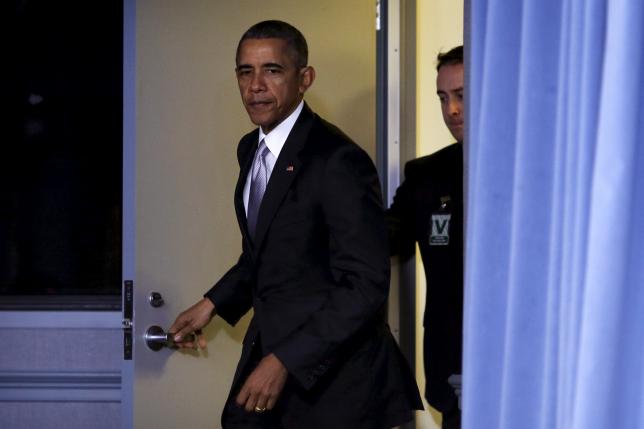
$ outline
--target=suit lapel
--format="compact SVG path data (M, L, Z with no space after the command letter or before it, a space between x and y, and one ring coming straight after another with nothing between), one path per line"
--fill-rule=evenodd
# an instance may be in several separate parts
M288 137L272 171L269 182L262 200L258 217L255 235L255 251L261 248L261 244L270 225L288 190L299 171L302 164L300 153L308 139L309 132L314 120L314 114L306 104Z
M240 144L238 155L240 166L240 173L235 190L234 201L235 209L237 218L243 238L247 242L252 242L249 237L245 208L243 200L243 192L247 178L258 144L258 131L255 131L246 137Z

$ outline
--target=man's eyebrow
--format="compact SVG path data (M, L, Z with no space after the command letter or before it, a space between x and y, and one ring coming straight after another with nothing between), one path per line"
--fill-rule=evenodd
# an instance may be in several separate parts
M446 94L449 92L457 92L465 90L463 86L452 89L442 90L437 90L437 95Z
M236 66L236 70L245 69L251 69L252 67L251 65L247 64L240 64Z
M262 65L262 67L267 68L275 68L284 69L284 66L280 64L276 63L266 63Z

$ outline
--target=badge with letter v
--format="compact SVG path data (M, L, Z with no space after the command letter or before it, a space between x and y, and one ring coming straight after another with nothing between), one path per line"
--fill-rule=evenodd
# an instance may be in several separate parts
M434 246L443 245L449 245L449 225L451 218L451 214L447 213L433 213L431 217L431 231L429 239L429 244Z

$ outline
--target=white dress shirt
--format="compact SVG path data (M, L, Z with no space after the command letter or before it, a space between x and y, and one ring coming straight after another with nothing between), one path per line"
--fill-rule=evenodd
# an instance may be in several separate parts
M302 100L297 108L283 121L266 135L260 125L259 130L258 143L264 139L266 145L270 152L265 156L265 160L267 168L267 184L269 182L272 171L278 157L293 127L303 108L304 103ZM248 212L248 204L250 189L252 171L252 167L248 173L243 192L243 201L246 213Z

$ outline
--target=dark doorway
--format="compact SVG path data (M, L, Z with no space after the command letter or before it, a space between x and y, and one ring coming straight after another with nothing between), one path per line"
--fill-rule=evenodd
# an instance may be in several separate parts
M14 0L4 4L4 16L9 18L5 65L8 69L5 92L7 127L5 131L0 186L2 197L0 222L0 303L30 307L42 305L66 308L76 306L80 308L118 305L121 288L122 124L123 11L122 2L106 1L93 2L79 1Z

